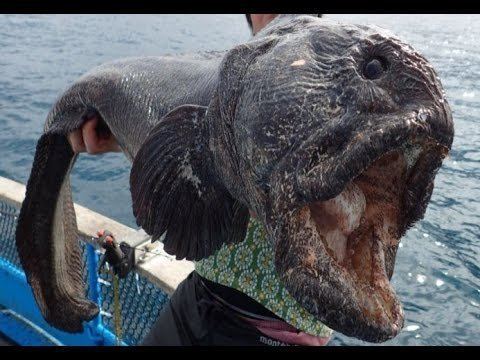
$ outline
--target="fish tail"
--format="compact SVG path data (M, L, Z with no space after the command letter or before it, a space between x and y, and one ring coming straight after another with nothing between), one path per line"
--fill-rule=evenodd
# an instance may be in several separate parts
M83 328L82 322L92 320L98 313L98 306L87 299L83 277L83 266L78 233L70 186L70 172L77 156L72 150L66 135L47 131L38 141L31 173L26 188L26 195L20 211L16 232L16 243L20 260L40 311L49 324L67 332L81 332Z

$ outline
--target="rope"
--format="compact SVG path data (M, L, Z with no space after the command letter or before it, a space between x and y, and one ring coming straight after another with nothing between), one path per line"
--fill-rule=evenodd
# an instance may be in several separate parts
M115 329L116 341L117 346L121 346L122 330L122 326L121 311L119 295L119 280L118 276L114 274L113 269L114 268L110 268L111 273L113 278L113 283L114 317L114 325Z
M155 251L150 251L143 248L144 245L140 245L135 247L130 245L126 243L124 243L124 245L131 249L137 250L142 252L152 254L169 258L169 260L171 256L171 260L175 260L175 258L174 257L170 255L166 255L158 252L154 250ZM98 238L92 237L92 241L94 241Z
M138 247L134 247L124 242L115 246L113 234L103 230L98 234L102 236L98 238L93 237L91 238L92 242L105 249L106 252L100 266L99 272L101 272L102 265L106 265L106 270L110 272L112 278L113 296L113 307L114 305L113 313L114 331L116 339L116 346L122 346L122 325L119 283L119 276L115 274L114 267L110 265L109 260L115 263L120 262L120 267L126 264L122 262L125 258L125 256L131 256L125 254L122 249L120 249L121 254L123 252L123 259L118 252L116 246L125 246L132 249L166 257L166 256L160 253L141 248L146 245L138 245ZM140 290L138 286L138 277L136 277L137 283L137 290L140 294ZM102 280L99 276L98 281Z

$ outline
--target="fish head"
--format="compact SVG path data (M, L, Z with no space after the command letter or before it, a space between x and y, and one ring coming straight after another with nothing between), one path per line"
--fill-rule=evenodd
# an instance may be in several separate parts
M217 93L209 109L209 147L216 173L231 195L245 204L263 224L274 249L276 272L292 296L307 310L326 325L346 335L372 342L382 342L396 336L403 327L404 316L401 304L389 280L393 274L397 247L406 230L423 217L432 193L435 176L451 146L454 133L452 115L440 81L432 65L412 47L385 30L374 26L345 25L308 16L275 20L247 43L227 53L221 66Z

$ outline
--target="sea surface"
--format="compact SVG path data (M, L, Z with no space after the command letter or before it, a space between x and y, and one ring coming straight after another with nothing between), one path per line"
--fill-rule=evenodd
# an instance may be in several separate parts
M411 44L431 61L440 76L453 112L456 132L452 150L437 177L432 199L425 216L403 239L398 252L396 268L392 281L405 309L406 323L401 335L383 344L392 345L480 345L480 53L480 15L325 15L331 19L345 22L375 24L389 29ZM183 53L227 49L248 39L250 35L244 16L237 15L0 15L0 175L26 184L31 168L36 142L41 134L47 113L58 96L83 73L104 62L124 57ZM75 201L132 227L136 227L132 213L128 181L130 165L122 154L106 154L97 156L81 155L74 169L72 182ZM358 345L364 342L336 334L330 344Z

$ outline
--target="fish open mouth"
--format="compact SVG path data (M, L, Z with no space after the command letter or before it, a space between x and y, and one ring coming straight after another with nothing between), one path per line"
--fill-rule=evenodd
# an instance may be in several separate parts
M404 145L388 151L374 160L367 168L347 183L339 194L333 198L308 202L285 215L275 231L277 235L275 262L277 270L290 293L309 311L334 330L371 342L381 342L396 336L403 326L404 318L402 307L389 280L393 274L396 252L401 238L408 227L422 216L431 194L434 174L443 157L438 148L433 149L425 144L404 143Z
M389 280L393 272L395 255L400 239L399 233L402 222L402 196L405 190L407 170L406 161L399 149L386 154L376 161L363 173L347 186L338 196L329 200L310 203L300 210L299 215L304 216L306 223L316 235L324 250L332 260L333 265L339 273L354 286L360 307L367 317L390 323L392 332L401 329L403 318L401 309ZM305 266L311 266L311 259L306 258Z

